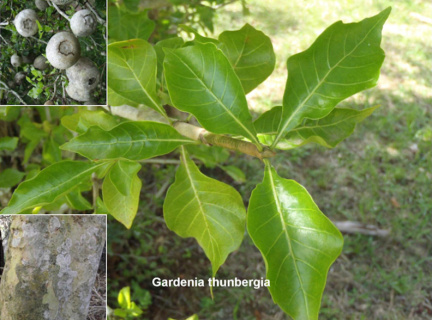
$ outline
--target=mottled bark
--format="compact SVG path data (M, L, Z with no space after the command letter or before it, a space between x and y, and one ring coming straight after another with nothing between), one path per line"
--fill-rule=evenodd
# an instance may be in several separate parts
M96 215L92 216L24 216L14 216L11 227L8 253L3 275L0 284L0 320L86 320L91 294L105 240L105 216Z

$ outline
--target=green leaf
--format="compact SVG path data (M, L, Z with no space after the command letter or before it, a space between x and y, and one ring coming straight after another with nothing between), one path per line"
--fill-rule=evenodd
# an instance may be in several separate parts
M172 37L174 38L170 38L162 40L158 42L154 45L154 49L156 53L157 57L157 75L159 79L162 76L163 72L163 62L165 57L165 53L163 49L164 48L170 48L174 49L182 47L184 43L183 39L179 37Z
M66 200L69 206L74 209L81 211L85 211L93 209L92 208L92 206L88 200L83 197L80 190L78 189L74 189L73 191L66 195Z
M0 139L0 150L4 150L13 151L17 147L18 141L19 140L18 137L3 137L1 138Z
M118 296L118 301L121 308L126 310L130 308L131 306L131 300L130 287L125 287L121 289Z
M292 56L288 60L288 79L283 100L283 109L281 123L275 140L274 145L287 133L299 125L304 118L319 119L327 116L339 102L356 93L375 86L378 80L380 69L385 57L384 51L380 47L382 27L392 9L389 7L377 15L357 23L344 24L340 21L335 23L324 31L308 50Z
M141 39L148 40L155 27L155 21L148 19L148 10L138 12L134 12L124 9L119 9L117 6L110 3L108 7L109 25L109 34L110 40L120 41L134 39Z
M14 186L18 184L22 179L25 175L25 173L12 168L8 168L3 171L0 172L0 188L9 188Z
M189 46L194 45L197 43L202 43L200 44L209 43L214 43L217 47L221 43L217 40L213 38L203 36L199 34L197 30L188 25L182 24L181 23L178 27L183 30L190 35L194 34L194 38L192 41L188 41L185 45L185 46Z
M235 166L230 165L228 166L220 166L220 168L226 172L234 181L238 183L242 183L246 181L246 177L243 171L239 168Z
M252 123L252 119L248 109L247 102L241 84L226 57L211 43L199 44L178 49L164 48L165 52L164 70L169 93L175 107L183 111L192 113L205 129L215 133L241 135L257 143L256 133Z
M194 163L189 159L184 147L182 147L181 164L176 173L175 183L168 189L163 208L165 220L168 228L182 237L194 237L203 249L211 262L214 276L229 254L239 247L244 235L246 214L240 194L232 187L202 174Z
M208 168L213 168L220 164L226 162L229 157L229 151L226 149L221 147L215 146L210 147L205 145L200 144L198 145L190 145L186 146L186 148L190 154L192 158L198 159Z
M49 135L42 129L42 125L37 123L32 122L27 116L23 116L18 120L18 124L20 127L20 137L25 138L28 142L25 148L24 155L24 163L27 163L34 150L44 138L45 138Z
M109 81L108 92L109 105L114 106L120 106L125 104L136 107L143 104L159 112L164 115L166 114L160 102L156 93L156 83L157 61L155 50L147 41L138 39L118 42L113 43L108 46L108 77Z
M169 153L179 146L184 144L193 143L193 141L181 135L172 127L162 123L146 121L140 122L129 121L120 124L112 129L107 131L95 126L90 128L83 134L72 139L68 142L59 148L75 152L93 160L98 159L115 159L122 158L132 160L141 160Z
M68 129L72 131L76 132L80 134L86 132L90 126L98 126L105 130L110 130L118 124L115 118L109 114L101 110L93 111L86 110L82 110L79 112L68 116L64 116L61 120L62 125Z
M267 277L270 281L269 289L274 301L287 313L296 320L310 320L317 319L328 270L330 266L340 254L343 246L343 237L337 229L331 222L318 208L306 189L293 180L289 180L279 177L274 169L267 163L263 182L254 189L251 196L248 211L247 227L251 238L262 254L266 264Z
M282 139L278 143L276 147L280 149L290 149L314 142L329 148L332 148L352 134L357 124L362 121L378 108L377 106L361 110L357 110L345 108L336 108L330 112L330 114L323 118L318 120L306 120L305 123L292 130ZM278 129L278 123L281 117L282 107L275 107L261 115L254 123L256 129L258 133L258 137L262 143L268 145L272 144Z
M240 30L232 31L225 31L219 35L219 41L223 44L221 48L233 67L244 89L245 93L249 93L261 83L273 72L275 65L275 56L270 38L262 32L257 30L247 23Z
M141 165L135 162L120 160L114 164L104 180L102 188L102 192L105 205L107 209L113 217L124 225L129 229L132 225L134 219L137 213L140 193L142 183L137 174L141 167Z
M75 188L81 183L90 178L91 174L98 168L106 164L103 163L97 164L87 162L71 161L62 161L49 166L44 169L33 178L25 181L18 186L13 195L7 207L2 210L0 214L17 214L28 209L49 204L53 202L60 197L68 193Z
M49 164L53 164L53 163L61 161L62 157L61 156L61 151L59 148L59 144L52 138L54 137L49 137L44 143L42 153L42 157L45 162Z

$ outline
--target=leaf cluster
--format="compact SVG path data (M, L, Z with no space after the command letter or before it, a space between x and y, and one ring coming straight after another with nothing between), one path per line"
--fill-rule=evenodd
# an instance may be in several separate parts
M194 237L211 263L214 277L230 253L238 249L247 231L265 261L270 294L281 309L295 319L317 319L329 268L342 251L343 236L318 207L306 189L295 181L280 177L269 159L277 150L296 148L313 141L331 149L352 133L357 123L372 113L375 108L360 110L335 107L339 102L376 84L385 54L380 47L382 26L390 13L390 7L376 15L356 23L345 24L339 21L327 28L308 49L289 58L287 62L288 76L282 106L276 106L253 121L245 95L264 81L274 70L275 58L270 38L248 24L236 31L225 31L216 39L203 36L189 26L184 28L195 35L193 40L185 41L179 37L165 39L152 46L146 39L115 39L109 46L109 104L111 113L130 120L121 120L103 111L85 111L62 117L61 124L75 135L57 149L85 156L89 161L58 161L17 187L8 205L1 213L8 214L33 211L74 194L79 198L83 189L78 186L87 186L93 181L93 209L95 213L108 213L130 229L138 209L141 184L138 174L142 161L177 151L181 154L174 182L168 189L162 208L166 225L181 237ZM258 150L257 156L263 163L263 180L252 192L247 210L236 188L204 175L193 159L202 159L208 165L216 165L207 151L202 151L203 144L216 145L242 152L249 147ZM101 198L96 180L103 180ZM211 151L218 157L224 158L223 152Z

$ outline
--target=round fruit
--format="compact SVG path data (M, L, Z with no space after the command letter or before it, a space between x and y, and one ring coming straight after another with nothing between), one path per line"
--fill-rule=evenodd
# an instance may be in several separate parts
M46 55L48 60L55 68L62 69L66 69L74 65L79 59L81 54L81 50L79 42L73 34L69 32L59 32L52 37L49 41L46 50Z

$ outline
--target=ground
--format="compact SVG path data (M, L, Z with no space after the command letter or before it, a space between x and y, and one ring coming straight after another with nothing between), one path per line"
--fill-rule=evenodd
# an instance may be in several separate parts
M423 15L432 11L432 5L423 1L316 1L306 2L279 0L274 1L252 0L247 3L251 14L244 17L240 3L234 3L221 9L217 16L215 36L227 29L237 29L247 22L271 36L277 58L276 69L272 76L246 97L255 116L281 103L286 77L286 59L291 55L306 49L325 28L337 20L346 22L357 21L377 13L390 5L394 6L391 15L384 27L382 43L386 56L378 86L344 101L339 106L360 109L380 104L377 111L357 127L353 135L334 149L311 145L277 155L273 162L280 176L296 180L307 188L322 211L333 220L348 220L371 224L391 231L390 235L384 238L360 235L344 235L345 243L342 254L331 268L322 303L320 319L432 319L432 146L432 47L431 43L432 25L420 21L415 14ZM156 276L168 278L204 278L210 275L210 264L194 240L179 238L167 229L163 220L161 207L166 188L174 178L175 166L153 165L145 166L141 176L144 188L140 211L132 229L128 231L113 222L110 227L109 264L109 305L116 307L116 294L122 286L135 285L135 299L146 297L141 305L149 304L148 292L153 300L146 313L148 319L184 318L196 312L201 319L259 319L264 320L289 319L272 301L267 289L238 288L234 289L215 289L215 299L211 299L208 288L190 289L156 289L151 286L150 280ZM265 276L265 265L258 251L247 236L240 249L229 256L217 275L222 278L259 278ZM236 165L244 171L248 180L244 183L233 185L241 192L246 205L253 187L262 180L262 162L233 153L227 164ZM202 169L206 174L232 184L232 180L221 169Z

